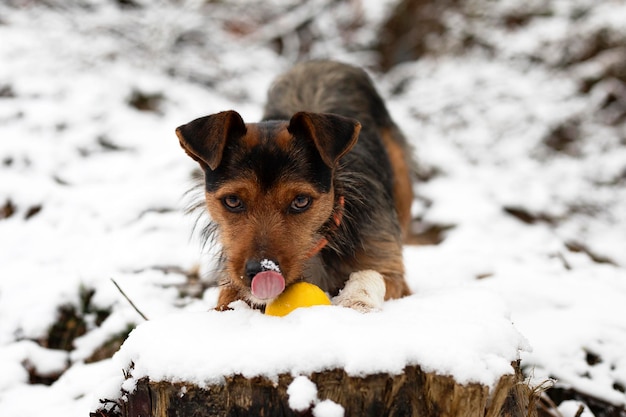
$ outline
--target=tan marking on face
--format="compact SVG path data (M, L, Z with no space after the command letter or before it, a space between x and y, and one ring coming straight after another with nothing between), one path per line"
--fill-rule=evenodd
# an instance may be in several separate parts
M258 145L260 142L259 128L257 123L247 123L246 126L246 134L242 137L241 142L244 147L248 149L252 149L253 147Z
M249 123L245 125L247 129L246 135L242 136L241 143L244 148L250 150L261 143L261 129L259 123ZM288 132L287 128L288 124L285 122L278 125L272 133L272 141L280 147L281 149L286 150L290 147L294 137Z
M275 136L274 139L276 143L281 149L286 150L290 147L293 141L293 137L288 131L286 122L280 129Z
M245 275L245 265L248 260L270 259L278 263L287 285L300 279L303 272L303 265L307 259L307 255L321 238L317 232L331 216L334 204L334 193L320 193L312 184L305 182L281 182L266 192L262 192L254 177L230 181L221 187L214 193L206 193L207 208L211 217L219 226L219 235L226 257L226 269L232 286L238 289L244 298L250 299L249 283ZM299 195L312 197L311 207L300 213L294 213L290 208L292 202ZM230 212L223 204L223 197L236 195L243 203L246 209L237 213Z

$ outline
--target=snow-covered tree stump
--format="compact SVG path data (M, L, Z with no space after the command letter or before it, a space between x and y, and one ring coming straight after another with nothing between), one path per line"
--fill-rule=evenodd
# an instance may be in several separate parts
M281 374L276 381L261 377L246 378L240 375L229 377L222 383L203 388L183 383L153 382L146 378L139 381L134 392L112 410L93 413L93 416L127 417L144 416L166 417L173 416L304 416L308 415L321 416L431 416L435 417L454 416L500 416L523 417L535 415L535 411L529 408L529 402L533 394L528 386L522 383L519 377L514 375L503 376L493 389L477 383L464 385L457 383L452 377L423 372L418 366L408 366L402 375L377 374L364 377L351 377L342 370L333 370L313 373L308 379L316 386L316 398L304 398L299 406L290 400L290 388L295 378L288 374ZM324 402L339 405L326 413L318 411Z
M101 398L105 399L91 415L104 417L229 416L305 416L324 417L347 416L533 416L532 391L523 381L519 368L519 350L525 348L525 340L512 326L498 300L483 293L468 290L452 293L410 297L387 303L381 312L362 314L352 310L331 306L300 309L283 318L271 317L243 308L232 311L173 316L144 323L135 330L113 360L111 380L105 383Z

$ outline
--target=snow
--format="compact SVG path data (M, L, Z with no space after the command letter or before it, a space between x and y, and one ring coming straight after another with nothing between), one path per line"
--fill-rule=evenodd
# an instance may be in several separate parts
M282 373L305 375L329 369L343 368L349 375L360 376L382 373L400 374L407 365L418 365L425 371L451 375L461 383L477 382L493 387L501 375L513 373L511 362L518 359L520 350L529 349L526 340L514 327L507 316L506 306L497 297L484 291L467 290L425 293L386 303L383 311L366 314L347 308L332 306L321 306L299 309L284 317L267 316L244 305L232 311L173 314L143 323L132 332L122 348L114 357L115 365L111 369L121 377L120 369L130 369L129 376L136 381L146 376L155 381L183 381L202 386L218 383L225 377L240 374L247 377L264 376L272 380ZM114 381L119 388L121 381Z
M274 262L272 260L266 259L262 259L260 262L261 266L265 269L264 270L274 271L278 273L281 273L279 266Z
M563 417L593 417L593 413L582 403L578 401L570 400L563 401L558 407L558 410ZM582 413L578 414L582 406Z
M289 386L287 390L289 407L293 410L303 412L308 410L312 406L312 413L314 417L343 417L345 411L342 406L328 399L320 401L317 397L317 388L315 384L305 376L297 376Z
M297 377L289 384L287 391L289 407L293 410L298 411L307 411L313 402L314 403L317 399L317 386L307 377L302 375Z
M345 411L342 406L330 400L324 400L320 401L317 397L317 387L310 379L305 376L296 376L287 389L287 394L289 397L289 407L293 410L302 412L308 410L313 404L312 412L314 417L343 417Z
M311 2L300 8L294 0L263 2L137 1L138 8L123 8L114 0L24 2L20 0L0 3L0 213L8 206L14 213L0 222L0 416L41 416L44 403L47 416L86 416L102 398L117 397L129 359L138 364L124 387L129 390L142 374L157 378L185 378L202 384L236 371L271 376L283 371L294 373L293 400L297 405L314 404L314 416L342 415L341 405L320 401L304 378L311 370L342 365L353 375L379 371L400 372L408 362L467 381L492 384L499 374L511 372L509 362L520 355L525 374L539 383L553 377L557 383L622 407L626 406L626 321L626 162L623 81L618 72L583 91L584 80L596 78L610 62L622 63L618 46L593 56L590 43L603 28L606 43L626 38L624 4L582 1L539 1L467 2L468 13L447 11L445 21L454 27L447 38L433 40L440 50L381 74L374 69L376 27L393 8L395 1ZM208 311L217 303L217 289L212 285L213 252L197 242L204 221L184 212L199 196L188 193L196 164L184 155L173 132L176 126L213 112L235 108L248 122L259 118L270 80L292 64L305 51L307 57L332 57L368 67L393 115L414 146L422 171L433 175L418 184L414 212L422 227L446 226L440 245L406 247L404 254L411 297L385 304L380 312L363 314L337 307L314 307L278 319L242 307L223 314ZM86 323L86 333L76 338L67 351L45 346L60 307L73 307ZM135 327L123 349L112 359L89 361L101 345ZM283 36L280 55L266 37L286 33L313 11L315 15L301 37ZM558 152L546 145L546 138L566 124L577 139ZM157 97L154 109L143 111L129 104L135 94ZM527 26L515 27L499 24L501 16L533 16ZM150 320L146 323L113 286L111 277ZM44 377L61 374L51 385L31 384L29 372ZM580 404L567 401L558 406L563 416L575 415ZM486 47L456 53L469 38ZM523 222L504 209L517 208L532 218ZM236 355L254 344L256 357ZM269 340L286 343L287 356ZM321 341L333 349L319 349Z
M342 406L336 403L331 400L324 400L315 405L313 409L313 417L344 417L344 410Z

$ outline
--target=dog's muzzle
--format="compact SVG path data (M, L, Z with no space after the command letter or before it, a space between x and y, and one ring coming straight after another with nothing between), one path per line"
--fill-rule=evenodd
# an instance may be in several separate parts
M245 267L245 271L246 277L249 281L251 290L253 296L261 300L270 300L275 298L283 292L285 288L285 280L277 263L268 259L259 260L247 260Z

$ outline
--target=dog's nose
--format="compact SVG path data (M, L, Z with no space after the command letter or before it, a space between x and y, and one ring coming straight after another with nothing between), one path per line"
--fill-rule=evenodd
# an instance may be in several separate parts
M245 272L246 276L250 282L254 277L254 276L263 271L263 267L261 263L257 260L248 260L245 265Z
M246 262L245 267L245 275L249 282L259 273L265 271L274 271L280 274L280 269L278 265L275 261L268 259L257 260L255 259L251 259Z

